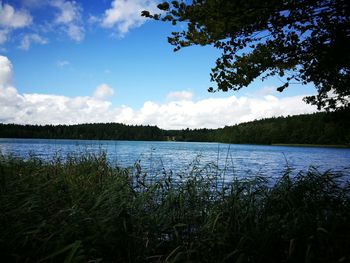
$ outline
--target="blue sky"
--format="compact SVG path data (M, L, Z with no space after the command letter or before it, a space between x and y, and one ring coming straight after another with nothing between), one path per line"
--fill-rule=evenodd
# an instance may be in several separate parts
M141 9L156 10L157 0L106 0L82 1L60 0L2 0L0 6L0 122L9 123L54 124L69 124L87 122L121 122L129 124L150 124L165 128L214 128L266 117L314 112L314 108L302 102L301 98L305 95L316 93L312 86L294 86L281 94L274 91L281 83L276 77L265 81L257 80L248 87L238 92L229 92L207 93L207 87L216 85L210 82L209 72L220 52L212 47L194 47L186 48L174 53L172 48L167 42L167 38L173 30L181 29L181 25L175 27L165 23L146 20L139 16Z

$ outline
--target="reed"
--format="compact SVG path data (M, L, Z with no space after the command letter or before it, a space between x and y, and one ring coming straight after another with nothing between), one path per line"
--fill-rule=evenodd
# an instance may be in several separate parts
M322 173L312 168L293 177L288 170L273 183L261 177L245 180L222 181L222 174L215 165L197 166L195 162L188 171L176 174L165 171L153 176L144 173L139 163L127 169L120 168L107 161L105 154L96 155L68 156L63 162L59 157L47 162L34 157L25 160L9 156L0 155L0 262L350 262L350 186L345 175L329 171Z

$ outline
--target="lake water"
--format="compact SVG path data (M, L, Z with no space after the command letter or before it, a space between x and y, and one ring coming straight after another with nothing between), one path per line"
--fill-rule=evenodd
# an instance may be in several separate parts
M0 139L0 152L5 155L10 154L26 158L31 154L46 160L52 160L55 155L64 158L69 154L78 155L86 153L96 153L105 152L109 160L123 167L129 167L139 161L143 169L148 172L157 172L163 169L167 171L185 171L193 168L194 164L200 167L210 164L216 165L225 170L228 176L247 176L264 175L268 176L275 175L279 176L288 165L295 171L304 170L312 166L324 171L330 169L334 171L342 171L350 175L350 149L332 148L300 147L251 145L242 145L214 143L179 142L112 141L94 140L60 140L38 139Z

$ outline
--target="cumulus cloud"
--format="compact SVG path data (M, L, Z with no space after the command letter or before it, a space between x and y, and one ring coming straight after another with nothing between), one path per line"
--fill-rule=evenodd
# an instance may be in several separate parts
M6 42L8 38L8 36L9 30L5 29L0 29L0 44L2 44Z
M5 43L8 39L9 34L14 30L25 27L29 26L32 22L32 18L30 14L27 12L23 10L15 10L12 6L8 4L3 4L1 0L0 3L0 44L1 44Z
M84 39L86 31L84 26L87 24L100 26L112 29L115 35L121 37L131 29L141 26L147 19L141 16L142 10L148 10L152 12L159 12L156 6L160 0L111 0L110 8L100 15L89 15L84 22L83 9L83 4L78 1L72 0L30 0L20 1L22 8L16 8L12 4L4 3L0 0L0 44L6 43L11 37L12 31L25 28L31 25L24 33L27 34L21 40L19 47L25 50L30 48L31 43L43 44L48 42L44 37L46 33L54 31L60 32L66 34L71 39L77 42L81 42ZM49 13L53 12L53 16L49 20L41 21L40 17L36 22L41 22L33 24L33 18L28 10L45 9L49 9Z
M141 17L141 11L146 10L153 12L159 11L156 6L157 6L157 0L135 0L131 1L127 0L113 0L111 7L105 11L104 15L101 22L101 26L108 28L115 28L118 36L122 36L128 32L132 28L139 27L147 20L143 17Z
M167 95L166 99L169 101L176 101L191 100L193 98L193 94L191 92L187 91L177 91L175 92L171 92Z
M22 39L19 47L23 49L29 49L31 43L44 44L48 42L46 38L39 36L38 32L42 33L46 33L54 30L57 31L63 32L69 36L74 41L79 42L83 40L85 35L85 31L82 18L82 6L75 1L71 0L25 0L21 5L31 10L37 8L47 8L57 10L52 21L46 21L41 24L35 24L27 30L26 34ZM9 4L3 4L1 0L0 1L0 44L5 43L10 37L10 33L14 30L24 28L33 24L33 19L29 12L23 9L16 10L14 7Z
M79 97L71 98L63 96L36 94L19 94L17 90L13 88L0 88L0 103L2 110L0 114L0 121L7 123L19 123L42 124L69 124L87 122L99 122L102 120L106 121L106 113L109 112L110 102L99 100L92 97Z
M194 101L190 98L166 102L161 104L147 100L139 110L127 106L113 107L107 97L113 95L113 90L106 84L99 85L91 96L70 97L54 95L32 94L21 94L11 85L12 71L12 64L5 56L0 56L0 122L7 123L34 124L68 124L102 122L116 122L130 124L156 125L162 128L169 129L196 128L216 128L268 117L292 115L315 112L316 108L303 102L303 96L297 96L281 98L271 95L252 97L240 97L232 96L224 98L211 98Z
M262 88L257 90L253 93L251 94L247 94L254 97L255 96L261 96L272 95L278 93L277 89L275 88L277 87L271 86L266 86Z
M98 16L92 15L90 14L88 19L88 23L91 24L96 24L101 22L101 20Z
M133 111L132 119L134 123L147 124L153 124L167 129L198 128L216 128L268 117L292 115L304 113L310 113L316 110L314 107L306 104L302 101L303 96L298 96L279 99L279 98L270 95L264 97L256 98L240 97L232 96L225 98L212 98L196 101L174 101L163 104L159 104L149 101L145 103L141 109L137 111Z
M0 86L0 105L2 109L0 116L1 122L10 123L51 124L68 124L102 122L116 122L130 124L156 125L162 128L169 129L196 128L216 128L257 119L276 116L282 116L315 112L315 108L305 104L301 100L303 96L299 96L280 99L272 96L256 99L250 99L246 97L238 98L234 96L220 99L207 99L196 102L190 101L172 102L160 104L150 101L145 102L141 109L136 110L127 106L113 107L109 101L98 98L94 96L74 97L72 98L63 96L36 94L19 94L15 88L11 87L4 88Z
M30 47L32 43L40 44L43 45L48 43L48 40L45 38L44 38L37 34L27 34L22 38L21 43L19 47L20 48L26 50L28 50Z
M0 55L0 122L6 123L39 124L69 124L87 122L98 122L110 120L115 109L111 109L111 103L100 98L96 98L93 96L81 96L72 98L64 96L37 94L20 94L16 88L12 86L12 65L8 58ZM111 89L105 85L101 85L95 90L100 92L99 95L103 96L110 95Z
M42 7L43 3L46 4L44 3L48 0L22 0L21 3L25 6L29 8L35 8Z
M103 99L107 97L112 96L114 94L114 90L106 84L100 84L96 89L93 95L93 97L99 99Z
M13 29L25 27L31 24L32 20L32 17L26 11L20 10L15 10L12 6L8 4L3 4L0 0L0 26L6 28L11 28Z
M54 7L59 10L54 20L54 24L61 26L63 30L67 33L70 38L78 42L84 39L85 31L82 25L81 18L82 9L75 1L55 0L49 3Z
M0 87L6 87L11 85L12 79L12 65L10 61L7 57L3 56L0 55Z

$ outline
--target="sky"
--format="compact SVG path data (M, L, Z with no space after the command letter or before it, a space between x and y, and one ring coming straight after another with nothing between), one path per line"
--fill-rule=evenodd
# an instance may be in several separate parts
M215 87L215 83L210 82L210 69L215 66L215 60L220 55L220 51L210 46L192 46L173 53L173 47L166 41L172 31L184 30L185 24L174 26L167 23L146 19L140 16L142 10L157 12L157 0L27 0L0 1L0 123L35 124L67 124L109 122L144 125L156 125L161 128L168 129L199 128L216 128L273 116L283 116L315 112L316 108L303 102L302 98L316 92L313 86L294 85L279 94L275 89L282 84L277 77L262 81L258 79L249 86L238 91L208 93L207 88L211 86Z

